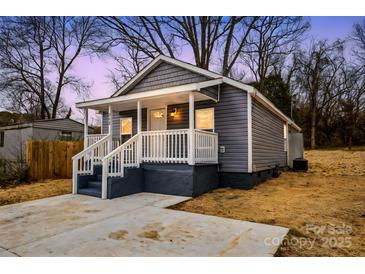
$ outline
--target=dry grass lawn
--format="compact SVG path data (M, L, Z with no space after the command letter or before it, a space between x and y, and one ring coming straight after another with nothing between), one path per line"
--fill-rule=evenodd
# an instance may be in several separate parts
M306 152L305 156L309 161L309 171L305 173L285 172L278 178L272 179L250 190L232 189L228 188L215 190L199 197L175 206L172 208L186 211L269 224L292 228L277 254L279 256L365 256L365 149L358 148L351 151L345 149L329 150L315 150Z
M66 194L71 193L72 188L71 179L60 179L56 180L46 180L27 184L23 184L16 186L4 188L0 188L0 206L10 204L22 202L44 198L54 196Z

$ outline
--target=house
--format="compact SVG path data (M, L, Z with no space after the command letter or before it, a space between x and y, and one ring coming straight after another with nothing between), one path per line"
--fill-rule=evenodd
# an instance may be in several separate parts
M111 97L77 103L77 107L84 110L87 124L88 109L98 110L102 115L102 135L86 137L85 149L73 158L73 192L100 197L104 199L118 197L142 191L189 196L196 196L220 186L243 187L251 187L271 176L277 168L284 168L290 164L290 149L289 134L300 134L301 129L259 92L252 87L226 77L181 61L161 55L155 59ZM296 141L296 151L303 152L303 145Z
M78 140L83 139L85 130L83 124L71 119L49 119L47 120L38 120L31 122L23 123L0 127L0 159L3 159L11 161L21 161L25 160L25 144L27 140ZM89 127L88 132L92 133L93 128Z

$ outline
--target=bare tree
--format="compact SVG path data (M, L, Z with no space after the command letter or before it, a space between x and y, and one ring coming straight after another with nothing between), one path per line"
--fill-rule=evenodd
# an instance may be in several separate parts
M344 117L344 128L346 129L347 143L349 149L351 149L355 132L360 125L361 121L361 113L364 113L365 109L365 75L356 71L352 77L351 76L352 80L347 85L348 87L341 98L341 107Z
M141 52L135 48L123 47L124 49L125 55L117 56L113 54L112 55L113 60L115 61L116 67L109 71L109 77L114 87L118 90L129 80L143 69L143 67L147 64L147 60L139 57Z
M350 35L350 40L353 44L352 51L352 66L345 71L348 80L346 84L346 90L341 98L340 103L344 118L344 126L346 134L348 147L351 149L355 133L363 122L361 119L365 111L365 19L361 23L354 24L353 31Z
M36 104L40 109L40 118L50 117L46 95L45 60L49 55L51 48L50 42L47 38L50 28L49 21L44 18L28 17L26 18L20 17L18 18L3 18L1 22L0 39L0 65L2 78L0 84L1 90L11 94L13 98L20 103L22 99L21 94L24 94L24 99L23 106L29 103L33 109Z
M363 67L365 67L365 20L364 20L360 23L356 23L353 28L353 32L351 33L350 38L354 44L353 51L352 50L353 55L357 60L359 64Z
M222 59L222 66L221 71L223 75L228 76L237 60L242 49L245 45L249 34L258 18L256 17L242 17L233 16L228 18L222 17L205 16L197 17L171 17L168 23L169 26L172 30L173 35L189 45L193 53L196 65L205 69L209 69L215 49L219 57ZM219 52L220 48L223 52Z
M161 17L146 17L142 16L136 17L118 17L113 16L109 17L98 17L103 24L109 30L109 34L105 39L104 43L109 46L114 47L121 44L138 53L135 57L141 60L152 59L161 54L174 57L177 49L177 45L175 42L174 36L166 30L166 23Z
M264 90L264 80L272 71L274 69L283 65L285 58L292 53L303 36L310 26L306 19L302 17L291 17L267 16L265 17L260 17L255 23L248 39L248 42L242 51L241 57L251 72L255 82L261 83L260 84L259 90Z
M308 107L310 124L310 142L311 148L316 148L316 131L320 113L333 100L344 92L346 88L346 81L341 73L343 70L345 60L343 56L343 41L337 41L329 45L327 41L318 41L313 43L307 51L303 50L299 53L297 61L298 67L296 74L299 89L305 97L306 103Z
M96 18L88 17L12 17L2 19L0 34L0 72L2 76L0 80L0 87L3 97L12 98L11 107L19 106L21 110L32 111L39 108L39 119L55 118L60 111L64 112L63 104L61 98L62 93L67 87L79 93L85 93L88 89L88 85L84 84L80 79L71 73L71 68L75 61L80 55L89 53L89 50L97 50L95 40L100 36L95 22Z
M124 71L128 71L137 72L141 65L160 54L164 54L173 58L178 55L184 50L192 51L196 66L209 69L214 55L217 54L221 62L221 72L225 75L229 75L236 63L242 49L245 45L248 36L258 18L256 17L226 17L206 16L196 17L187 16L183 17L100 17L101 22L109 29L109 35L104 44L111 46L122 45L127 48L126 53L127 57L116 57Z

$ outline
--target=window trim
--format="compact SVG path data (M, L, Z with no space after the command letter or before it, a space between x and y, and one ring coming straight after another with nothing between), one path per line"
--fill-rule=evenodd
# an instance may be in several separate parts
M214 133L215 129L215 108L213 107L209 107L207 108L203 108L195 109L195 114L194 112L195 120L195 125L194 125L196 129L205 130L212 130ZM198 128L197 125L198 117L197 112L203 110L212 110L213 114L212 112L212 128Z
M284 148L284 152L288 152L288 126L285 122L283 125L283 132Z
M121 117L120 119L120 123L119 130L120 136L133 135L133 117ZM122 120L130 120L131 122L131 132L129 133L122 133Z

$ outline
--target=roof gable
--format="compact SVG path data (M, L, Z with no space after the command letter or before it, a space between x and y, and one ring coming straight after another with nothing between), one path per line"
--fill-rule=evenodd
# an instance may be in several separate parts
M146 88L146 83L153 84L149 90L165 87L173 86L198 82L221 78L222 76L220 75L179 60L160 55L152 61L144 68L124 85L121 89L114 93L111 97L116 97L120 95L124 95L128 93L136 87L138 91L144 91L143 88ZM170 77L176 77L172 79L170 84L164 78L170 73L171 73ZM161 87L157 87L157 82L153 81L160 81Z
M124 94L128 93L129 94L151 90L153 90L170 87L181 85L194 83L206 81L212 79L207 77L178 66L164 62L161 62L158 66L151 71L137 83L133 86L126 90Z
M122 89L115 93L112 97L128 94L132 94L136 93L164 88L188 84L201 82L210 80L214 78L188 69L169 62L161 58L158 62L156 62L149 67L149 64L146 71L142 70L141 72L145 71L140 75L138 74L129 81Z
M110 97L116 97L120 95L124 95L138 85L151 71L157 67L163 62L185 69L205 77L209 79L217 79L221 78L224 83L230 85L239 89L247 92L258 100L263 103L264 107L274 113L279 117L289 123L289 125L293 125L297 130L301 130L292 120L285 115L278 109L277 109L273 103L257 90L253 87L245 84L241 82L230 78L193 65L176 59L160 55L152 61L143 69L129 81L119 90ZM139 88L141 92L143 90L142 85ZM175 85L181 85L180 83Z

